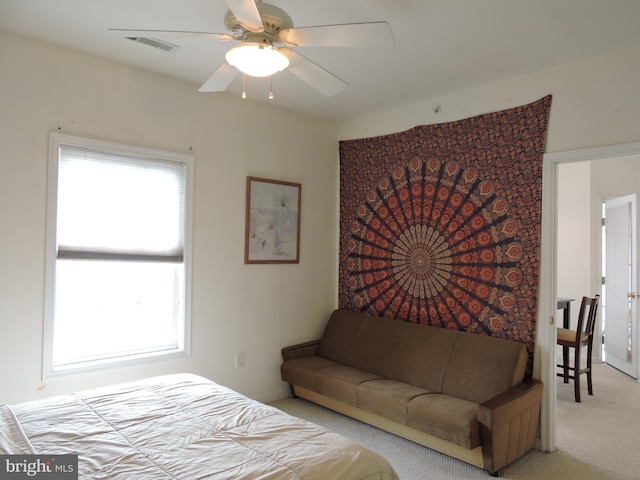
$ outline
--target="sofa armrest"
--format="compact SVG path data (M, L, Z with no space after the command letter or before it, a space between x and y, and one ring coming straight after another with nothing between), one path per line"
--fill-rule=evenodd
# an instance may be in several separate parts
M521 383L479 405L478 416L485 468L493 473L518 458L532 448L535 443L542 399L543 385L539 380L529 379Z
M316 355L320 341L319 339L287 347L281 349L281 353L284 361L295 358L310 356Z

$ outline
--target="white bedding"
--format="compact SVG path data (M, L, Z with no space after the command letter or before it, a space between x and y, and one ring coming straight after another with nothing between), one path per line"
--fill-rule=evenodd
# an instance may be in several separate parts
M0 405L0 450L5 454L78 454L80 479L152 480L156 479L215 480L239 479L308 480L389 480L398 478L391 466L383 457L337 434L250 399L201 377L189 374L148 378L141 381L10 406Z

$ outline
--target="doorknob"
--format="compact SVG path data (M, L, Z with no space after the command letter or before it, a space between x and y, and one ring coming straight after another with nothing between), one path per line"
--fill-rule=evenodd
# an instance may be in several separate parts
M636 298L636 294L633 292L628 292L627 295L628 298Z

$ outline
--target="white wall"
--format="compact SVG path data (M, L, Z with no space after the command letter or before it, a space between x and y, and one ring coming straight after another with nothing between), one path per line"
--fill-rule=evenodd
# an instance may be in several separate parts
M592 218L591 162L579 162L559 165L557 180L558 184L557 219L557 286L558 296L575 300L571 305L571 324L574 329L577 322L577 316L582 296L595 294L600 292L593 290L593 284L597 270L592 272L592 266L597 267L598 257L597 244L597 238L592 238L591 224L599 218Z
M10 403L158 374L186 371L202 374L250 396L265 400L283 397L289 390L279 377L280 347L317 337L337 301L337 129L332 124L221 94L199 94L197 86L0 31L0 395L0 401ZM142 365L41 381L47 148L48 134L52 131L177 152L192 152L195 156L195 184L192 355L181 360L148 362ZM301 256L299 265L244 265L245 180L250 175L302 183ZM245 352L245 368L235 369L234 353Z
M640 156L631 156L614 159L609 161L605 160L597 160L591 162L592 188L594 201L599 204L607 198L622 196L635 193L640 194Z
M555 152L638 141L640 137L640 98L638 83L640 76L640 46L589 60L531 74L425 101L387 112L346 122L341 126L339 134L341 139L364 138L406 130L415 126L453 121L477 115L510 108L532 102L549 94L553 94L546 151ZM441 107L439 114L432 112L436 105Z

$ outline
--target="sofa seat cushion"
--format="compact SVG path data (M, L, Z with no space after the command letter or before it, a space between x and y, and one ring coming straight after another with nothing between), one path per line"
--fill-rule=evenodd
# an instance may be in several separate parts
M361 383L384 378L379 375L362 370L350 367L338 365L318 369L315 374L315 386L314 390L318 393L343 402L353 406L357 406L357 388Z
M358 385L356 389L357 399L357 407L361 409L389 419L405 425L407 424L408 404L412 399L432 392L423 388L417 387L401 382L389 379L381 379L364 382Z
M318 356L309 356L290 359L285 362L281 365L281 377L288 382L311 390L315 389L315 385L316 379L315 375L317 371L323 368L339 365L335 362Z
M408 405L407 426L455 443L465 448L471 449L480 445L479 423L477 418L478 404L447 395L434 393L420 396L411 400Z

